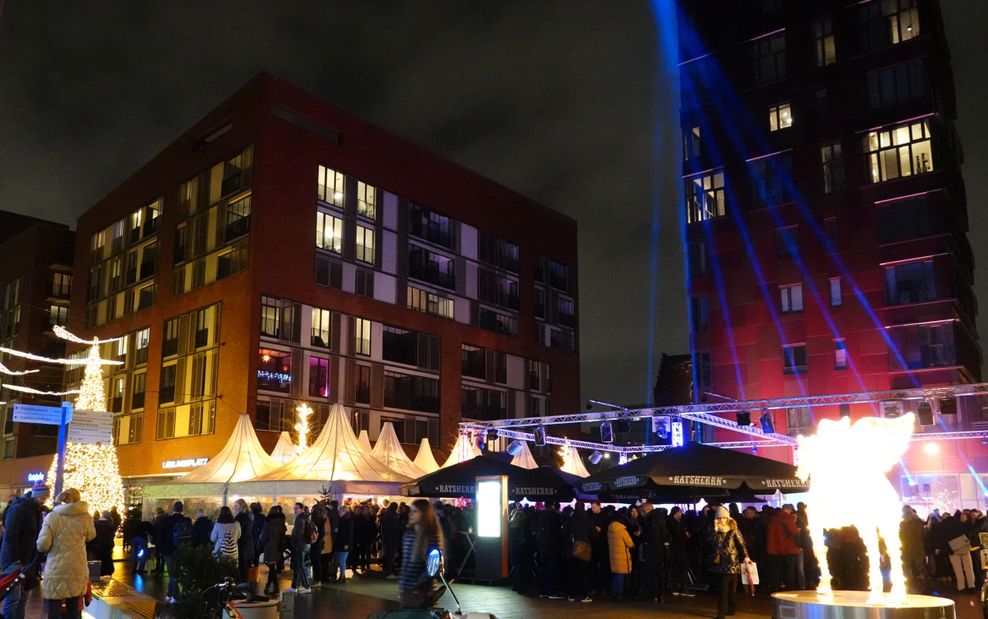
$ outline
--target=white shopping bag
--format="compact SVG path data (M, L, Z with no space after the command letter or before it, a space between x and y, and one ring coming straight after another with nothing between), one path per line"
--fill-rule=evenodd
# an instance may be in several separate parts
M757 565L754 561L747 561L742 564L741 576L743 585L748 585L753 586L759 584L759 575Z

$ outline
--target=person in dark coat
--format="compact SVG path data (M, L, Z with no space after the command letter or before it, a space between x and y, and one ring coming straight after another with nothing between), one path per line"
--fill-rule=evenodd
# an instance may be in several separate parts
M193 529L192 546L196 547L210 544L209 538L213 527L213 523L211 519L205 515L203 508L196 511L196 518L193 523Z
M713 507L713 528L708 535L705 565L712 578L718 594L718 609L716 619L724 619L725 615L733 615L735 611L737 581L741 570L742 562L750 562L742 535L738 531L737 524L730 516L728 509L722 506Z
M254 529L254 522L253 515L244 499L237 499L234 503L234 514L236 522L240 525L241 534L237 541L238 547L238 563L240 582L247 582L249 569L255 566L255 543L256 535Z
M536 516L535 539L539 562L540 597L547 597L551 599L561 599L561 564L563 543L562 538L562 522L558 507L558 503L551 501L546 504L544 509Z
M116 506L112 506L110 510L109 509L110 518L113 523L116 530L119 530L123 520L121 516L118 511Z
M175 501L170 515L164 518L162 526L156 530L156 545L160 547L169 571L169 579L168 583L166 601L172 602L177 598L178 592L177 567L174 561L174 556L177 546L174 535L175 529L180 523L187 522L191 526L191 520L183 515L184 507L182 501Z
M611 580L609 550L607 539L607 529L610 522L610 513L603 510L599 501L592 501L591 506L591 545L592 549L591 570L591 584L595 591L604 594L608 591Z
M298 593L310 593L307 571L305 565L306 556L310 542L305 535L305 526L308 520L308 516L302 503L296 503L294 507L295 518L291 536L292 589Z
M100 518L95 524L96 537L89 544L90 549L93 554L94 559L100 561L100 576L112 575L114 571L113 558L114 543L116 532L116 527L109 511L103 511Z
M530 572L534 552L532 548L531 533L530 513L523 505L516 503L509 517L508 529L510 570L509 575L513 592L524 593L526 577Z
M569 542L571 546L570 555L567 559L567 579L568 599L572 601L590 602L589 591L589 577L590 561L574 556L573 549L579 541L581 546L590 544L591 532L592 527L590 515L585 509L584 503L577 501L572 513L566 521L563 527L563 535Z
M671 585L678 593L685 593L689 580L689 573L688 542L690 534L687 530L683 521L684 516L681 508L676 505L671 511L666 521L668 533L669 548L669 570Z
M345 505L339 508L339 519L337 531L333 538L333 549L336 556L336 560L339 571L339 575L335 581L342 584L346 582L346 570L348 557L353 547L354 539L354 526L353 515ZM334 579L335 574L331 574L331 583Z
M311 544L309 552L312 569L312 586L320 586L325 579L325 575L323 571L324 564L322 560L322 556L324 545L326 541L326 531L327 519L324 506L319 502L312 507L310 519L317 532L317 538L315 542Z
M155 565L152 572L160 574L164 573L165 567L165 559L162 546L160 540L164 537L165 533L166 522L169 516L162 507L156 509L155 515L151 523L152 529L152 534L150 540L154 545Z
M643 522L641 540L644 545L643 556L644 556L642 585L647 598L657 602L663 602L665 563L665 558L669 535L664 511L655 509L651 502L645 502L642 506Z
M264 591L265 595L275 595L279 592L278 575L283 564L284 545L285 537L287 532L286 519L281 506L272 506L261 530L260 544L264 561L268 569L268 576Z
M4 575L20 569L34 559L37 553L36 543L41 528L42 514L41 505L48 499L50 492L43 482L34 485L30 494L16 497L7 508L4 520L4 533L0 551L0 569ZM26 596L22 587L14 587L3 600L2 613L6 619L24 619L25 614Z
M253 502L249 505L253 519L254 525L254 565L260 565L260 556L263 551L263 545L261 542L261 536L263 532L265 522L265 518L260 503Z
M398 504L392 501L382 513L381 518L381 534L384 576L389 579L396 578L395 569L396 558L401 549L403 529L397 513Z

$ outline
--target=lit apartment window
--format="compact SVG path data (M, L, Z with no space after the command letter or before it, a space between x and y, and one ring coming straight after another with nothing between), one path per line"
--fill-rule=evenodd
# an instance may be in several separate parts
M806 348L805 344L797 344L783 346L783 370L785 374L791 374L802 373L807 370Z
M794 284L779 287L780 292L781 310L784 313L791 313L803 311L803 305L802 284Z
M53 327L54 325L64 326L67 324L68 310L68 306L55 305L51 305L49 312L49 326Z
M835 369L840 370L847 369L848 363L846 344L845 340L840 339L838 340L834 340L835 360Z
M360 318L354 318L354 353L359 355L370 356L371 352L371 321Z
M370 264L374 264L375 260L374 242L375 232L373 228L369 228L358 225L356 227L356 260Z
M836 62L835 38L833 28L832 19L828 16L815 21L813 25L813 33L816 56L816 63L818 67L828 66Z
M317 196L320 201L342 207L344 204L345 193L344 174L321 165L318 168L318 175Z
M454 317L453 300L425 290L412 286L408 286L407 291L407 307L423 312L451 319Z
M838 141L827 143L822 145L820 149L822 170L824 183L824 192L828 194L845 188L845 174L841 143Z
M376 219L376 207L377 203L376 198L377 194L375 186L367 184L362 181L357 181L357 215L371 219Z
M746 44L744 53L746 66L746 80L748 85L753 86L763 84L781 79L786 76L786 48L785 31L763 36Z
M338 254L342 253L343 241L343 219L323 212L317 212L316 235L316 243L317 247L331 251Z
M313 307L311 310L311 333L310 342L312 346L326 347L330 347L331 312L330 310Z
M784 102L769 108L769 127L771 132L791 127L793 121L790 104L789 102Z
M870 2L861 3L859 16L860 24L861 43L863 48L868 51L900 43L919 36L920 32L919 14L916 0L874 0Z
M722 171L687 178L686 183L686 196L688 223L694 223L709 220L726 215L726 207L724 185L724 175Z
M70 297L72 276L68 274L55 272L57 273L53 273L52 290L52 295L59 297Z
M684 130L684 160L693 160L699 158L701 154L701 130L699 126L694 126Z
M923 121L904 124L892 128L870 131L863 140L863 149L868 157L872 183L928 172L934 170L930 129L928 119Z
M839 277L829 279L829 301L831 307L838 307L842 305L842 295L841 278Z
M811 407L793 407L787 409L787 429L790 434L797 433L804 430L812 430L815 426Z

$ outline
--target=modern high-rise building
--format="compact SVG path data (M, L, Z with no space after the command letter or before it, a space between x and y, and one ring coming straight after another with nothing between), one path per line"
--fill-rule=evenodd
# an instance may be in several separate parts
M960 171L961 147L955 129L955 96L948 46L937 0L869 0L851 3L828 0L710 1L681 3L678 23L682 104L684 208L689 270L688 287L696 398L747 400L980 382L982 353L975 325L972 252L967 237L967 199ZM988 470L988 451L978 440L940 444L941 451L911 449L901 471L903 495L922 499L943 491L984 504L971 470ZM822 416L920 413L921 431L967 428L988 420L978 397L940 400L794 408L774 413L775 429L793 434L809 431ZM769 450L774 457L791 458L789 450Z
M354 429L368 429L372 441L385 421L393 422L400 440L411 447L427 436L438 451L451 448L460 419L487 419L573 411L579 404L577 336L577 223L477 174L442 159L276 77L259 74L79 218L71 328L81 335L124 338L104 347L104 356L125 362L107 369L108 399L123 476L136 488L143 478L184 471L219 452L242 412L250 413L264 445L272 448L281 430L294 431L296 405L307 402L316 412L315 432L335 401L352 409ZM66 377L70 386L81 380L81 368Z
M7 212L0 212L0 347L57 358L65 355L65 343L53 335L52 325L65 325L68 318L75 236L65 225ZM13 493L31 486L28 474L46 472L56 445L57 427L13 422L13 406L18 403L48 405L59 405L57 397L22 392L11 389L10 385L30 388L39 391L61 392L63 377L62 365L40 364L0 352L0 364L15 374L0 373L0 422L2 426L2 459L0 463L0 498L5 500ZM37 370L26 374L16 373Z

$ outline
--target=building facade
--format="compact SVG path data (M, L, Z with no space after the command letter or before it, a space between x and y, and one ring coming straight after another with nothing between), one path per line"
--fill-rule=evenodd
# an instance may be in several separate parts
M67 324L72 283L72 261L75 244L75 234L65 225L0 211L0 347L57 358L65 355L64 342L53 335L51 326ZM57 427L37 424L13 423L13 408L16 403L59 405L59 397L23 393L4 387L0 393L0 420L2 424L2 459L0 463L0 495L4 500L15 491L30 487L29 473L46 472L56 447ZM41 364L0 353L0 361L6 369L15 372L38 370L28 374L0 374L0 383L31 388L40 391L61 392L63 376L62 365Z
M250 413L263 443L271 449L281 430L293 431L295 407L305 401L317 412L314 433L335 401L354 410L354 429L367 429L373 441L383 421L392 421L401 441L410 446L427 436L438 451L450 449L460 420L552 413L575 409L578 399L576 222L475 174L429 153L273 76L261 73L79 218L72 328L82 334L124 338L104 347L104 355L125 363L108 369L109 406L116 415L114 430L123 475L137 485L142 477L179 473L220 451L241 412ZM68 385L81 381L81 369L68 374Z
M682 106L684 207L689 270L688 287L696 398L750 399L869 391L981 381L981 354L975 323L972 252L967 237L967 200L960 171L961 147L954 128L955 100L949 53L937 0L868 0L861 2L760 0L749 4L723 1L681 3L678 28ZM983 504L982 485L968 470L988 470L985 447L978 441L945 443L936 458L912 449L901 472L904 496L926 499L942 490ZM774 428L792 434L810 431L821 416L919 413L921 431L967 428L988 420L977 398L775 411ZM769 455L789 459L790 451L778 449Z

